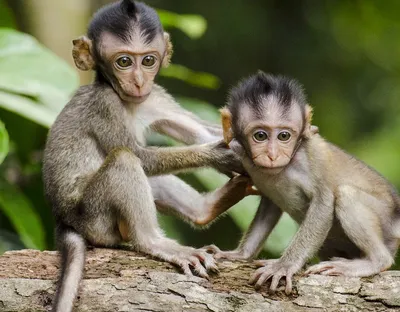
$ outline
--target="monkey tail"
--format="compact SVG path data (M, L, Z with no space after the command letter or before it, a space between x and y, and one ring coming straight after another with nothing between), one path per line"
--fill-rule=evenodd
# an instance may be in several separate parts
M52 312L68 312L72 311L74 300L77 294L79 283L82 277L84 267L86 251L86 243L83 237L71 228L62 226L57 229L57 238L62 259L62 266L61 275L55 299L52 310Z

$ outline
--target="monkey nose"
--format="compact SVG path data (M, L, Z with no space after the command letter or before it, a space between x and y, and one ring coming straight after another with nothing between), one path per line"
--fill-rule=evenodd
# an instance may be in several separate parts
M272 161L275 161L278 157L278 155L276 154L269 154L271 153L267 154L268 158Z
M135 79L134 83L137 88L140 89L143 87L143 80L139 79Z

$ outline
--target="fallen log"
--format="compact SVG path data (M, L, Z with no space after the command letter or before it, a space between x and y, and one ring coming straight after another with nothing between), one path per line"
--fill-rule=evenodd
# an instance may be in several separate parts
M124 250L94 249L89 251L86 261L85 272L74 311L78 312L89 311L103 312L116 311L155 311L159 312L190 311L271 311L283 311L287 312L298 311L400 311L400 271L387 271L373 277L367 278L328 277L316 275L305 277L296 277L294 283L295 293L288 298L282 290L275 294L268 293L266 285L261 291L256 291L248 283L249 276L256 268L254 264L245 262L219 262L220 274L211 276L210 281L196 277L189 277L179 273L175 267L167 263L148 258L140 254ZM0 310L9 312L46 311L50 309L55 290L55 282L59 272L59 260L57 252L29 250L7 252L0 257Z

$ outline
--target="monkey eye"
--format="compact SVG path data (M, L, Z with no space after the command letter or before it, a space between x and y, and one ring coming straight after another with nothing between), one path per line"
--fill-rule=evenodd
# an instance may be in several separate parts
M291 134L290 133L286 131L283 131L278 134L278 138L279 140L285 142L283 141L287 141L291 138Z
M118 67L124 69L131 66L133 63L131 59L127 56L122 56L116 60L116 63Z
M150 67L154 65L156 61L156 58L155 57L151 55L148 55L144 57L142 61L142 65L147 66L145 67Z
M253 134L253 137L256 142L262 142L268 139L268 134L264 131L257 131L257 132Z

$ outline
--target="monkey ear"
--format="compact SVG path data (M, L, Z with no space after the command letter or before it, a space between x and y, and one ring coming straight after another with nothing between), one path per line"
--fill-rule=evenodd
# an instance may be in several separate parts
M305 111L305 125L303 133L303 137L308 138L309 138L314 134L318 133L319 130L318 127L314 126L310 123L312 123L313 110L311 106L307 105L306 104Z
M164 67L168 67L170 63L172 57L173 51L173 47L172 43L170 39L170 35L166 32L164 32L164 38L166 50L164 54L164 57L162 62L162 66Z
M73 46L72 53L75 64L79 69L83 71L87 71L95 68L95 63L92 54L92 43L90 39L85 36L82 36L72 41L73 42Z
M232 116L228 108L226 107L224 107L219 110L221 115L222 125L223 131L223 135L225 143L229 145L233 138L232 125Z

